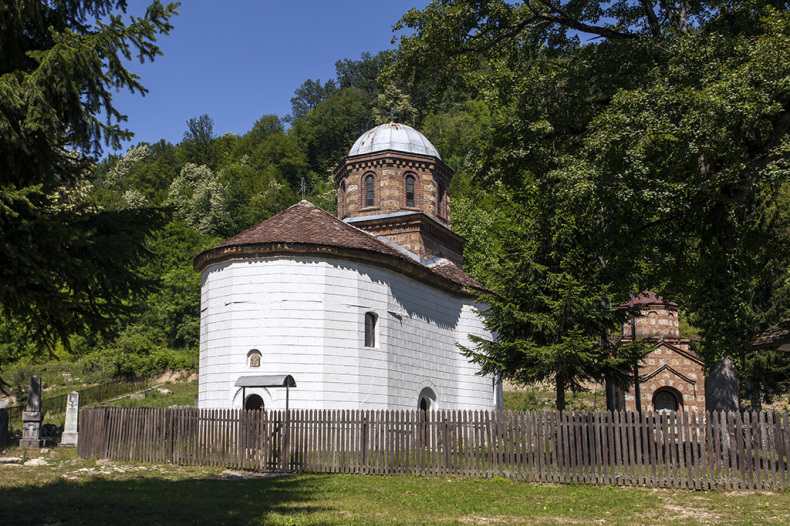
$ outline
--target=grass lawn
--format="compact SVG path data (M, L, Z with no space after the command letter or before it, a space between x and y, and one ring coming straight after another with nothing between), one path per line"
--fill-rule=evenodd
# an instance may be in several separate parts
M552 411L556 409L556 393L550 390L542 389L536 386L517 391L504 391L503 396L504 409L520 411ZM575 393L566 391L566 411L593 411L606 409L605 392L587 392Z
M195 395L198 394L198 381L169 383L162 384L161 389L168 389L172 394L161 394L157 388L146 392L143 398L139 398L125 397L110 403L105 404L106 407L123 407L130 408L135 407L158 408L165 408L173 406L184 406L193 407Z
M117 463L76 457L74 450L56 449L42 457L50 464L43 466L0 465L0 524L163 524L263 524L286 525L317 524L589 524L790 524L790 493L707 493L575 485L555 486L530 484L499 479L488 480L435 477L396 476L308 475L272 476L224 471L220 468L205 468ZM11 447L2 456L21 456L23 450Z

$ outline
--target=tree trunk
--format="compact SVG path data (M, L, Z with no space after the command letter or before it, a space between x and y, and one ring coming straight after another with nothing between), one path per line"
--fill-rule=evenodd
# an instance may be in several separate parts
M751 411L762 411L761 391L759 383L754 380L751 380L750 385L751 388L750 395Z
M565 384L564 379L558 376L556 379L556 406L558 411L565 411Z
M713 366L706 378L705 385L706 411L719 411L734 412L739 410L739 383L735 367L730 356L727 353L722 359Z

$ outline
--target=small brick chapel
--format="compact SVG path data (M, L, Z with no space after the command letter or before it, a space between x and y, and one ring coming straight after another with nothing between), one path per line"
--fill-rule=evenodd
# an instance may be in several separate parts
M647 412L686 411L705 411L705 387L703 362L691 348L689 339L680 338L678 311L677 303L668 301L649 290L641 293L634 300L634 307L642 313L634 319L636 339L649 339L654 344L639 364L641 410ZM615 409L633 411L637 410L634 389L626 391L615 389ZM632 342L632 333L631 322L624 323L620 343Z

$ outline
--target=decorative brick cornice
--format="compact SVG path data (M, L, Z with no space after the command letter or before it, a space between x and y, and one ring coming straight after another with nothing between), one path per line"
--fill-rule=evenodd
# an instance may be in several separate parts
M388 150L350 157L346 157L335 169L333 173L336 183L348 171L355 169L360 170L385 166L394 166L417 169L424 171L431 171L436 170L447 182L451 179L453 171L445 163L436 157L392 150Z
M660 373L664 371L670 372L679 378L688 383L692 384L696 384L697 380L692 379L682 374L670 366L665 364L651 373L641 378L641 382L646 382L656 376Z

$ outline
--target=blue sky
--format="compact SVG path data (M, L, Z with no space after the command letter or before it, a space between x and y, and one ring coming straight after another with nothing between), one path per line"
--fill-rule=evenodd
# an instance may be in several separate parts
M412 7L423 8L429 0L345 0L329 1L307 0L276 1L268 0L184 0L179 10L181 14L173 19L174 29L170 34L159 38L159 45L164 54L152 63L131 62L129 68L142 77L142 83L150 91L145 97L120 91L114 98L116 109L129 117L126 125L136 136L123 149L139 142L155 142L162 138L176 144L182 139L188 119L206 113L213 119L215 133L246 133L260 116L267 114L285 115L290 112L290 99L297 88L308 78L325 80L334 77L334 62L345 58L358 59L365 50L372 53L392 48L392 26ZM130 0L128 13L142 16L148 0Z

